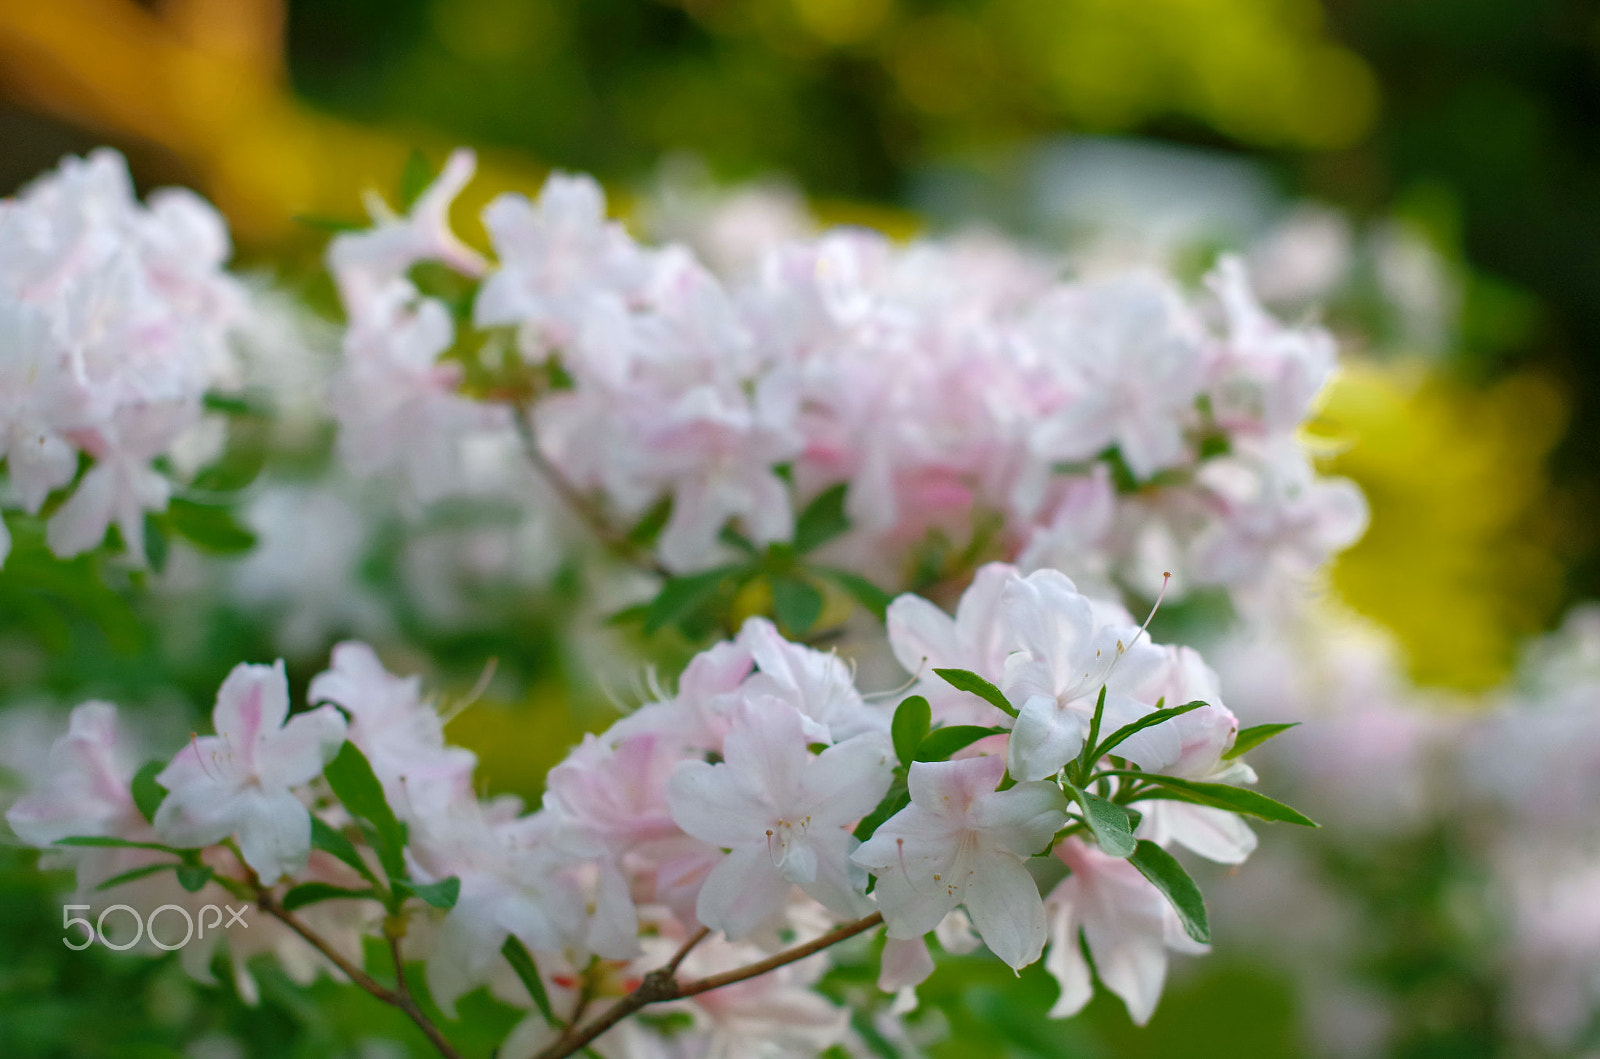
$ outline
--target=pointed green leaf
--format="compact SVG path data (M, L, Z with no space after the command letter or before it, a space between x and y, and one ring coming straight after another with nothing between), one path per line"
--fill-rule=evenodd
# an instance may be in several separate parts
M1315 828L1320 826L1294 809L1257 792L1225 784L1196 782L1152 773L1138 773L1139 778L1155 783L1178 796L1180 800L1220 808L1270 821L1283 822Z
M215 554L228 555L249 551L256 544L256 534L238 523L231 512L224 507L201 504L181 499L173 499L168 506L169 523L173 530L202 550Z
M847 483L839 483L817 495L806 507L797 519L793 542L795 551L801 555L809 552L850 529L850 521L844 511Z
M524 985L547 1024L554 1028L564 1024L555 1016L534 959L521 940L514 935L509 935L502 948L502 952Z
M187 891L193 893L202 889L211 879L214 873L212 868L206 865L186 864L176 868L176 877L181 886Z
M791 576L776 576L771 579L774 613L789 634L795 637L802 637L812 628L821 614L824 602L821 593L810 583L800 578Z
M179 848L157 843L131 841L111 836L72 836L56 840L53 844L59 846L105 848L131 848L153 850L181 856L182 852Z
M1018 715L1018 711L997 687L982 677L968 670L949 668L935 668L934 673L957 689L975 694L1014 718Z
M644 633L651 634L686 617L713 597L728 578L742 568L730 565L680 577L669 578L645 611Z
M353 742L347 740L325 768L324 773L334 793L351 814L370 823L373 830L374 848L390 880L404 877L403 851L405 844L405 832L387 802L381 785L364 754Z
M902 778L895 782L876 808L859 822L853 833L854 837L863 842L870 838L877 828L909 804L909 793Z
M1279 734L1291 728L1298 726L1299 722L1287 723L1262 724L1243 729L1238 732L1233 746L1221 756L1225 761L1237 758Z
M951 755L979 740L992 735L1005 733L1007 729L998 727L957 725L933 729L919 744L914 754L914 760L920 762L934 762L948 760Z
M313 881L301 884L292 888L285 894L280 903L285 910L293 911L306 906L328 900L339 899L368 899L377 897L376 892L370 888L357 890L343 888L326 883Z
M1176 859L1158 845L1148 840L1139 840L1136 849L1128 859L1167 899L1177 913L1186 933L1197 942L1209 944L1210 937L1208 917L1203 897L1198 887Z
M312 847L330 854L355 870L371 882L376 883L377 881L372 871L360 856L355 847L346 837L313 813L312 818Z
M891 725L892 742L898 759L903 766L909 766L919 745L928 734L931 722L931 707L923 696L910 696L897 707Z
M1085 818L1097 843L1104 852L1115 857L1127 857L1135 851L1136 841L1132 833L1133 825L1126 810L1121 806L1074 786L1073 793L1083 808Z
M401 895L418 897L434 908L445 910L453 908L459 898L460 888L460 879L454 875L433 883L420 883L409 880L400 880L395 883L396 892Z
M127 871L106 880L95 887L96 891L103 891L161 872L182 867L180 863L168 862L149 865Z
M150 761L141 767L131 780L131 795L136 806L147 822L152 822L157 810L168 793L154 778L165 769L165 763L158 761Z
M1090 764L1098 761L1113 749L1135 733L1159 724L1205 705L1204 701L1196 700L1180 706L1155 710L1118 729L1105 739L1092 754Z
M814 571L836 583L850 595L858 605L872 613L880 622L884 620L887 608L892 600L890 595L871 581L852 572L830 568L817 567Z

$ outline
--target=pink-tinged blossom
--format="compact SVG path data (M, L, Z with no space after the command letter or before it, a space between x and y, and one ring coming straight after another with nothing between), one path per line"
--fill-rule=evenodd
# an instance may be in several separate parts
M326 706L289 718L288 685L282 661L272 666L240 664L231 672L219 691L212 717L216 735L194 738L155 779L167 792L153 823L165 842L182 847L208 846L236 836L246 863L267 883L303 868L310 849L311 822L309 812L294 790L316 777L345 740L345 721L334 707Z
M47 540L54 553L65 558L98 546L111 525L116 524L130 556L142 563L145 555L144 524L146 512L166 510L172 489L167 479L150 465L151 459L168 449L181 432L194 422L199 409L191 404L127 405L84 445L96 458L95 464L84 474L73 493L47 523Z
M794 707L801 714L809 741L826 743L844 739L866 732L887 732L889 716L885 707L868 704L854 686L852 670L837 654L786 641L771 622L763 618L749 618L742 627L736 643L749 652L758 670L744 682L741 692L751 695L770 695Z
M910 805L882 824L851 858L877 877L876 896L892 938L911 940L935 929L952 909L963 904L986 945L1011 967L1019 969L1039 958L1046 936L1044 909L1036 884L1024 865L1028 857L1041 851L1067 820L1064 796L1055 784L1025 781L1003 791L996 790L1006 768L999 757L977 757L945 762L913 763L909 773Z
M1183 432L1204 379L1199 328L1169 282L1149 273L1132 273L1076 288L1063 288L1040 304L1031 322L1032 340L1045 355L1059 357L1066 368L1073 398L1038 424L1032 441L1039 456L1049 460L1080 460L1092 458L1109 445L1116 445L1130 470L1142 480L1187 458Z
M423 701L419 676L399 677L388 673L372 648L363 643L347 642L334 647L330 668L313 679L307 696L311 704L332 703L342 708L348 718L347 738L361 749L383 785L388 802L403 819L419 815L459 797L471 795L471 775L477 759L468 749L445 746L441 719L430 703Z
M799 454L803 441L790 424L792 405L779 387L765 386L752 399L739 392L704 384L664 407L642 430L636 472L644 479L661 483L673 496L672 511L658 544L663 561L674 570L691 570L711 565L724 553L717 535L726 523L736 518L752 542L762 545L786 538L792 533L792 516L787 487L772 469Z
M1241 439L1232 455L1210 461L1196 475L1219 515L1193 543L1196 580L1216 584L1236 584L1260 580L1275 570L1304 575L1318 568L1330 555L1354 544L1366 530L1370 511L1359 488L1348 479L1317 476L1302 448L1287 438L1254 443Z
M1142 1026L1153 1014L1164 984L1169 950L1191 954L1206 953L1209 948L1188 938L1165 897L1126 860L1112 857L1072 837L1058 844L1054 853L1072 871L1045 900L1050 924L1050 950L1045 959L1046 968L1062 989L1049 1015L1058 1018L1077 1014L1092 996L1091 970L1080 946L1080 932L1087 945L1100 981L1125 1002L1131 1019Z
M629 958L637 952L637 923L630 898L615 876L583 871L605 852L578 831L545 813L517 817L514 800L483 804L466 799L415 824L408 855L413 873L424 882L453 876L461 880L458 900L438 927L429 952L426 975L431 995L448 1014L462 993L485 982L497 963L506 937L515 935L534 952L592 953L609 958Z
M444 304L434 299L420 298L410 284L398 279L377 293L353 318L345 339L345 360L330 389L330 406L340 425L339 447L346 464L362 477L397 472L418 500L432 500L458 489L463 481L462 444L469 435L510 428L505 409L479 404L457 393L461 366L438 362L453 340L453 325Z
M105 836L132 839L149 838L148 826L134 804L129 787L133 769L129 751L121 735L116 706L105 702L87 702L72 709L68 730L51 745L41 783L15 802L6 813L6 819L17 836L29 844L48 850L59 839L75 836ZM138 862L151 859L146 853L121 849L54 849L61 859L77 865L79 889L84 891Z
M1276 319L1257 302L1242 260L1225 255L1205 281L1222 304L1227 324L1227 336L1211 369L1214 380L1209 387L1215 419L1225 430L1276 433L1293 431L1307 416L1315 399L1334 372L1337 351L1332 336L1320 328L1289 328Z
M436 260L468 276L481 276L487 267L483 258L457 238L448 222L451 205L473 176L477 159L470 149L458 149L452 153L438 176L417 198L407 216L397 216L377 194L368 194L367 205L375 225L371 230L339 234L330 243L327 256L328 267L338 283L347 312L366 303L396 279L403 278L415 263Z
M124 161L114 151L100 150L84 160L70 158L0 205L0 411L0 447L18 503L31 513L39 510L48 495L71 482L84 451L95 458L73 497L51 518L48 540L55 553L66 557L99 545L109 524L118 523L130 555L141 561L143 514L164 507L171 487L149 464L158 456L171 455L196 417L205 391L237 385L237 368L228 338L247 317L248 301L241 287L220 268L230 252L225 224L216 212L192 193L170 190L154 193L146 206L136 200Z
M1233 746L1239 722L1222 702L1218 677L1190 647L1168 648L1168 667L1151 689L1171 707L1198 700L1208 703L1166 722L1141 730L1118 747L1117 753L1133 761L1144 770L1201 782L1241 784L1255 782L1255 773L1241 760L1223 758ZM1257 837L1240 816L1222 809L1177 801L1157 800L1138 803L1143 815L1137 834L1163 845L1175 842L1216 863L1242 864L1256 847Z
M1108 613L1077 592L1071 580L1056 571L1045 570L1011 581L1004 589L1000 617L1019 650L1008 657L1002 689L1019 710L1009 743L1009 768L1017 779L1040 780L1052 776L1079 752L1087 735L1102 687L1106 690L1102 732L1106 734L1148 712L1154 699L1140 693L1166 660L1162 650L1150 644L1135 625L1104 621Z
M647 264L642 253L618 223L607 220L603 190L591 177L552 173L535 202L519 194L501 194L485 208L483 220L499 257L499 269L486 280L475 303L474 320L478 326L517 325L521 330L524 350L533 355L567 347L577 334L592 297L604 294L627 298L636 297L647 277Z
M10 484L25 511L36 513L50 492L71 481L77 467L76 451L63 434L86 420L84 388L71 370L67 350L52 338L49 319L38 308L9 299L0 291L0 458L5 460Z
M737 940L772 920L784 907L794 884L839 915L859 916L872 906L863 893L866 875L849 862L856 843L848 828L878 805L892 781L891 749L884 737L865 733L812 755L800 713L773 698L751 696L736 710L720 764L691 761L680 764L666 788L673 819L690 835L729 851L706 878L697 903L699 920Z
M972 724L993 725L1006 720L999 710L973 694L955 689L933 671L937 669L955 668L971 671L995 684L1003 682L1007 655L1014 649L999 618L1000 600L1007 585L1019 576L1015 567L993 562L980 568L960 598L953 618L924 598L911 594L901 595L890 604L886 615L889 644L900 666L918 678L913 692L928 698L935 721L947 724Z

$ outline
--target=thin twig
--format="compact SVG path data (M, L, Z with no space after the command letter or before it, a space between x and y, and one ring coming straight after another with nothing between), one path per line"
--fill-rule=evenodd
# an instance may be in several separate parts
M586 524L601 544L618 557L649 572L665 578L671 576L671 572L653 557L645 553L612 524L597 504L573 483L543 453L534 434L527 408L513 408L513 418L525 456L539 474L555 491L574 514Z
M538 1055L535 1059L563 1059L576 1053L632 1014L649 1005L689 997L752 978L805 958L879 925L883 918L881 911L843 925L812 940L747 966L680 984L675 977L676 966L682 957L675 956L673 961L648 975L637 989L614 1004L587 1026L565 1035ZM679 952L684 956L701 938L697 934Z
M342 955L325 939L280 905L268 890L252 875L255 903L265 912L285 925L321 953L355 984L379 1000L400 1010L416 1024L444 1059L461 1059L460 1054L418 1006L406 987L401 967L398 937L390 937L391 949L395 956L398 987L394 990L386 987Z
M711 932L710 927L702 927L684 942L669 961L662 969L670 975L675 975L681 964L698 944L707 938Z

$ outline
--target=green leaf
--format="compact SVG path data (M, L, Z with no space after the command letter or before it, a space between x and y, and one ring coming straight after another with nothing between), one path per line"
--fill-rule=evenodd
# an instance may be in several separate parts
M1256 725L1239 731L1236 736L1234 745L1221 756L1225 760L1231 760L1239 757L1277 735L1291 728L1298 726L1299 722Z
M211 879L214 873L211 867L205 865L185 864L176 868L176 877L181 886L187 891L193 893L202 889Z
M146 763L136 772L131 781L131 795L136 806L147 822L153 822L154 817L167 792L156 780L157 775L165 769L165 762L155 760Z
M59 846L107 848L132 848L152 850L179 855L183 852L176 847L155 843L131 841L109 836L71 836L56 840L53 844Z
M669 579L648 606L645 613L644 632L650 634L681 620L714 596L726 580L742 568L730 565L693 574Z
M1100 729L1103 718L1107 689L1106 685L1102 684L1097 698L1088 733L1081 747L1076 761L1069 772L1077 782L1086 784L1090 769L1094 761L1093 751L1099 741ZM1157 702L1158 709L1165 699Z
M404 877L403 849L405 845L404 831L386 800L382 787L365 756L355 744L347 740L326 767L324 773L334 793L351 814L368 822L373 826L374 848L389 878L394 880Z
M903 766L909 766L918 747L929 732L931 721L931 707L923 696L911 696L900 703L893 716L891 727L892 740L897 758Z
M460 879L454 875L433 883L420 883L410 880L397 880L395 884L396 892L401 895L418 897L434 908L448 910L454 907L459 897L460 889Z
M145 558L150 568L158 574L164 572L170 549L166 533L162 526L162 520L152 513L147 512L144 518L144 536Z
M871 581L852 572L832 568L812 567L814 572L831 580L847 592L858 605L872 613L880 622L884 620L887 608L892 600L890 595Z
M328 900L339 899L361 899L378 898L377 892L369 888L357 890L348 889L321 882L314 881L301 884L292 888L285 894L280 903L286 911L293 911L306 906Z
M240 394L217 391L207 391L202 398L202 404L206 410L234 416L259 416L267 414L266 410L248 397Z
M377 881L371 870L360 856L353 844L342 834L314 814L312 814L312 847L330 854L355 870L365 878L376 885Z
M719 541L735 549L752 558L759 556L760 551L752 541L737 530L730 524L722 527L718 534Z
M231 512L225 507L205 505L182 499L174 499L169 503L168 516L172 529L204 551L222 555L237 554L251 550L256 542L255 534L238 523Z
M808 553L850 529L850 521L844 511L847 483L840 483L822 492L812 499L797 519L793 542L795 551L800 554Z
M896 781L876 808L859 822L853 833L854 837L863 842L870 838L877 828L909 804L909 793L903 781Z
M1196 700L1177 707L1156 710L1116 730L1095 749L1091 756L1090 763L1098 761L1108 752L1139 731L1159 724L1205 705L1203 701Z
M1126 810L1121 806L1074 786L1072 792L1084 809L1085 819L1099 846L1105 853L1117 857L1127 857L1135 851L1136 841L1132 833L1133 825Z
M1197 885L1173 856L1152 841L1139 839L1135 850L1128 859L1167 899L1177 913L1186 933L1197 942L1209 944L1210 936L1208 917L1203 897Z
M625 538L627 542L637 548L647 549L653 546L669 519L672 509L672 497L668 496L662 499L652 506L627 533Z
M413 148L408 156L400 177L399 191L401 212L409 212L416 202L432 182L435 175L434 170L420 149Z
M982 677L968 670L949 668L937 668L932 671L953 687L977 695L1014 718L1018 715L1018 711L997 687Z
M812 628L823 609L823 597L815 587L801 578L790 576L776 576L771 578L774 613L789 634L795 637L802 637Z
M104 891L129 882L161 872L178 868L183 865L177 863L169 862L143 866L120 874L106 880L95 887L96 891Z
M920 762L930 762L945 761L954 753L985 737L1006 732L1005 728L981 726L957 725L934 729L919 744L914 754L914 760Z
M1257 792L1225 784L1196 782L1152 773L1134 773L1141 779L1156 783L1180 796L1179 800L1220 808L1270 821L1290 823L1315 828L1320 826L1294 809Z
M559 1028L563 1023L555 1016L534 959L521 940L514 935L509 935L501 950L529 993L548 1025Z

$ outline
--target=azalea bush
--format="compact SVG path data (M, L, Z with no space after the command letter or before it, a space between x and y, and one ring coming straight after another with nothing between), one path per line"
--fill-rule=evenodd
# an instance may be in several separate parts
M441 1055L460 1055L457 1002L480 987L522 1012L499 1056L882 1053L919 1046L917 989L943 959L983 949L1014 971L1042 960L1059 989L1050 1016L1076 1015L1101 983L1142 1024L1158 1005L1170 952L1203 953L1212 936L1204 897L1175 852L1236 866L1257 847L1248 819L1311 827L1309 818L1258 790L1246 753L1292 726L1265 715L1242 727L1216 674L1190 645L1154 642L1152 620L1161 607L1179 637L1208 606L1260 620L1365 527L1366 505L1353 484L1318 473L1302 430L1336 361L1328 333L1282 322L1260 307L1241 262L1224 258L1198 290L1146 269L1074 278L1057 261L992 240L894 242L860 229L770 246L719 275L683 246L645 247L608 215L597 183L557 173L536 196L499 197L483 213L493 258L453 233L449 205L474 171L470 152L456 152L439 174L408 168L397 209L374 197L370 226L339 225L326 259L343 315L335 369L314 403L338 426L325 492L382 483L371 518L407 517L468 499L546 516L532 550L571 605L551 620L564 634L659 666L623 713L559 757L532 812L513 796L480 796L475 753L447 742L443 727L495 678L452 705L388 668L371 645L345 641L297 699L284 664L233 656L205 732L160 748L110 701L83 703L6 819L48 866L71 868L88 930L67 937L158 955L153 913L247 906L257 913L247 932L216 931L181 946L183 967L203 979L226 957L241 997L258 995L250 960L266 954L302 984L326 973L401 1011ZM0 409L10 527L31 570L93 552L90 576L160 589L182 578L169 547L248 553L256 541L240 520L240 437L294 386L292 359L259 356L273 294L230 277L222 219L184 192L134 199L119 158L102 152L44 177L0 209ZM301 524L290 566L315 565L324 540ZM108 911L144 914L131 942L106 935Z

